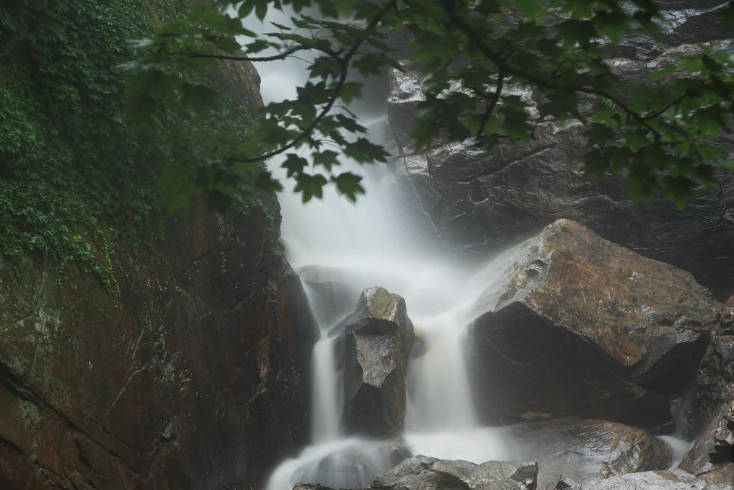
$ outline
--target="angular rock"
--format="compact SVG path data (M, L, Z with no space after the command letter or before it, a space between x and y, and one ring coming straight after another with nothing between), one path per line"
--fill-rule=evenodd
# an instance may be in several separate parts
M729 490L733 487L729 484L711 483L702 478L698 478L681 470L676 469L668 471L652 471L626 474L605 479L588 482L581 486L581 490L679 490Z
M475 305L476 320L470 329L472 351L470 372L480 392L478 399L481 410L490 420L518 418L526 412L548 413L556 417L570 415L621 421L651 427L670 419L669 399L685 392L694 379L697 365L718 318L719 304L688 273L669 265L649 259L602 239L581 224L568 220L558 220L535 237L507 252L498 259L505 262L504 269Z
M554 490L580 490L580 485L573 480L569 478L562 476L555 485Z
M698 369L695 386L684 402L682 410L678 417L679 421L679 428L686 437L693 438L698 436L712 421L720 416L720 410L729 404L729 394L734 388L734 330L719 330L713 335Z
M734 384L729 389L728 400L721 406L718 414L712 418L708 425L694 442L690 450L684 457L679 467L689 472L698 475L716 470L718 466L734 465ZM730 363L734 361L734 358L730 358Z
M354 312L342 321L338 328L343 329L344 387L344 425L349 432L376 435L397 434L402 428L404 423L406 396L405 385L407 377L408 358L414 337L413 325L407 314L405 301L399 296L379 287L364 289Z
M535 490L537 486L537 477L538 467L537 463L510 461L499 462L491 461L479 465L465 461L453 461L441 460L424 456L417 456L404 461L386 474L375 479L370 488L402 490Z
M703 358L699 365L695 383L691 391L685 398L677 415L678 428L686 438L698 438L691 452L697 454L688 459L686 470L697 474L706 462L706 457L714 438L714 432L733 403L731 396L734 396L734 296L722 307L720 326L713 334Z
M539 468L538 481L539 488L551 488L565 478L581 483L624 473L665 469L669 467L671 462L671 452L664 442L641 429L610 422L598 420L558 419L558 420L513 426L508 429L508 449L512 458L538 461Z

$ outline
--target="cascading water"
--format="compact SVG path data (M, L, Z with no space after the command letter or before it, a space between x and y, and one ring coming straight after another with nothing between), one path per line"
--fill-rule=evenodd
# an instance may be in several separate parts
M405 189L400 186L393 168L383 165L364 168L351 161L342 161L342 167L362 175L367 193L354 206L329 188L325 190L323 199L302 204L299 194L285 192L279 195L283 219L281 233L290 263L297 270L305 266L332 267L341 271L353 293L344 314L356 304L359 290L377 284L404 297L417 334L425 345L425 354L411 360L408 377L405 440L412 452L442 457L461 458L477 462L502 458L502 446L495 431L478 427L467 376L461 338L463 328L472 320L471 307L485 289L497 267L492 266L478 272L469 270L447 258L427 217L406 207ZM273 472L267 490L287 490L298 482L320 483L340 488L367 486L373 477L391 467L385 442L353 437L345 438L340 429L342 404L341 375L335 357L334 340L327 335L333 325L334 313L316 301L311 291L305 287L321 331L321 338L314 348L312 364L313 388L312 446L303 450L299 457L284 462ZM294 61L257 66L262 78L262 95L266 102L279 100L294 95L295 86L306 77L300 61ZM384 104L374 104L378 109L359 113L373 140L390 147ZM270 164L278 174L279 160ZM284 22L283 17L269 21Z

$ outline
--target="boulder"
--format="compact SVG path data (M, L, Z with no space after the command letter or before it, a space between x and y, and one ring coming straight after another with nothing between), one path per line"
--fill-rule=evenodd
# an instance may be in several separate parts
M634 473L616 476L606 479L588 482L582 485L581 490L664 490L729 490L733 487L729 484L713 483L701 478L696 477L681 470L677 469L666 471L653 471Z
M538 121L532 141L501 143L489 150L477 148L473 140L444 145L416 154L410 135L413 127L417 103L424 99L420 82L413 72L406 70L393 73L391 81L392 92L388 100L388 118L398 147L400 175L407 175L415 187L417 198L431 218L442 240L464 255L481 261L522 240L527 239L558 218L568 218L584 223L603 237L652 258L673 264L692 273L697 280L723 298L730 293L730 279L734 274L734 258L729 245L734 242L734 180L729 172L719 171L717 185L708 189L699 188L684 210L678 209L672 202L658 199L637 203L631 201L623 178L609 174L595 181L585 174L583 160L587 145L580 122ZM655 43L647 39L627 42L615 47L609 66L625 79L642 81L647 78L651 67L661 65L690 51L694 47Z
M453 461L441 460L424 456L417 456L406 460L387 473L375 479L370 488L405 490L535 490L537 486L537 477L538 467L537 463L510 461L497 462L491 461L479 465L465 461Z
M372 287L364 290L353 313L344 319L337 328L342 330L342 340L344 371L344 425L348 432L375 435L397 434L404 427L408 359L414 336L413 324L408 317L404 299L379 287Z
M538 461L539 469L538 482L539 488L553 488L560 481L566 479L581 483L592 480L632 472L666 469L671 465L671 452L664 442L641 429L610 422L598 420L560 419L550 421L519 425L509 428L507 446L512 458Z
M684 457L679 466L688 472L699 475L717 470L721 470L731 475L734 483L734 384L729 389L727 401L721 405L719 412L712 419L693 444L690 450ZM729 360L731 364L733 358Z
M558 417L571 415L620 421L652 428L670 420L669 402L673 397L682 395L693 381L710 333L717 323L720 307L707 290L695 282L691 275L670 265L646 258L603 239L581 224L568 220L558 220L534 237L495 259L503 262L502 270L473 307L475 320L469 329L470 349L470 373L478 390L477 402L488 420L513 420L528 412L545 413Z
M699 366L694 387L683 401L678 418L678 429L682 431L683 435L692 439L700 435L713 420L719 417L722 409L729 405L729 393L734 387L734 320L734 296L726 302L721 311L721 322L719 327L713 334L703 358Z

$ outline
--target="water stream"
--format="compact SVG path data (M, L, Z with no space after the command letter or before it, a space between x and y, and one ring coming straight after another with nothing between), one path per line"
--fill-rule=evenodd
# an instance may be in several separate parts
M405 209L406 189L400 186L390 165L361 168L348 161L342 165L364 176L367 192L355 206L331 190L326 191L323 200L302 204L299 196L286 192L280 196L283 219L281 231L289 260L295 269L337 270L348 283L349 300L341 305L344 314L352 310L363 287L379 285L404 297L417 334L426 348L424 355L411 360L408 376L405 443L413 453L465 459L477 462L502 458L502 446L496 431L478 428L462 348L462 332L471 319L471 307L486 287L497 268L489 267L477 272L447 259L429 222ZM333 326L334 314L316 300L313 291L306 287L314 314L321 327L321 337L313 352L313 411L312 444L296 458L285 462L272 474L267 490L288 490L297 482L316 482L339 488L366 487L375 476L392 467L386 442L346 436L340 429L342 400L341 377L334 354L333 340L326 335ZM373 139L387 144L384 118L377 116L369 126Z
M354 205L329 188L322 199L303 204L299 195L287 190L279 196L283 216L281 234L290 264L298 271L336 271L347 284L340 292L340 303L319 301L317 292L304 285L322 336L314 348L312 362L312 443L295 458L283 462L271 475L266 490L290 490L296 482L318 483L337 488L367 487L372 479L395 464L391 459L396 446L395 441L378 441L344 434L340 424L343 401L342 378L329 332L337 320L352 310L363 288L379 285L405 298L409 315L426 352L410 361L407 386L406 429L401 441L414 453L449 459L463 459L477 463L489 460L511 459L500 428L481 427L476 416L466 369L462 339L464 329L473 319L472 306L480 299L487 300L487 287L503 276L503 267L512 261L501 255L482 268L471 267L456 261L445 251L428 218L415 206L410 206L410 189L400 182L394 167L402 163L362 167L351 161L343 161L341 167L364 176L365 194ZM285 62L257 66L262 78L262 93L266 103L294 96L296 85L306 79L302 61L289 60ZM383 99L356 109L373 140L391 146ZM270 166L290 187L279 167L277 158ZM285 18L269 18L282 24Z

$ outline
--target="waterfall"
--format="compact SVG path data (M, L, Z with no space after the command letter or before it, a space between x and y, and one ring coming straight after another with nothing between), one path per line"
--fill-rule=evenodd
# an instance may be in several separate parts
M289 261L295 269L327 267L341 270L351 292L348 304L339 307L347 313L353 309L361 289L378 284L404 297L418 338L425 347L423 353L411 358L408 375L405 441L413 452L440 457L462 458L478 462L502 457L502 445L496 431L478 426L466 369L462 332L472 319L471 309L497 270L497 264L478 271L453 260L444 249L428 217L415 206L410 207L405 184L400 183L394 168L383 164L364 167L346 159L341 162L343 169L362 175L367 194L354 205L330 188L325 188L323 199L302 204L300 196L286 189L279 197L282 216L281 235ZM385 442L345 436L340 429L342 405L342 377L335 354L334 339L327 335L333 326L335 312L317 301L315 292L305 285L305 289L321 331L321 337L314 349L312 361L312 444L297 457L284 462L272 473L267 490L289 490L295 482L319 483L337 488L367 487L373 477L392 467ZM262 77L262 94L266 102L279 100L293 95L295 86L306 77L300 60L256 65ZM386 123L385 96L381 103L367 104L357 111L372 140L390 147L390 134ZM289 186L279 160L273 159L269 168ZM258 26L248 24L248 28L258 30Z
M317 444L337 440L340 434L340 421L342 405L342 399L341 378L338 373L335 355L335 340L323 335L315 345L312 357L312 379L314 380L312 398L312 417L313 421L312 432L313 441Z

